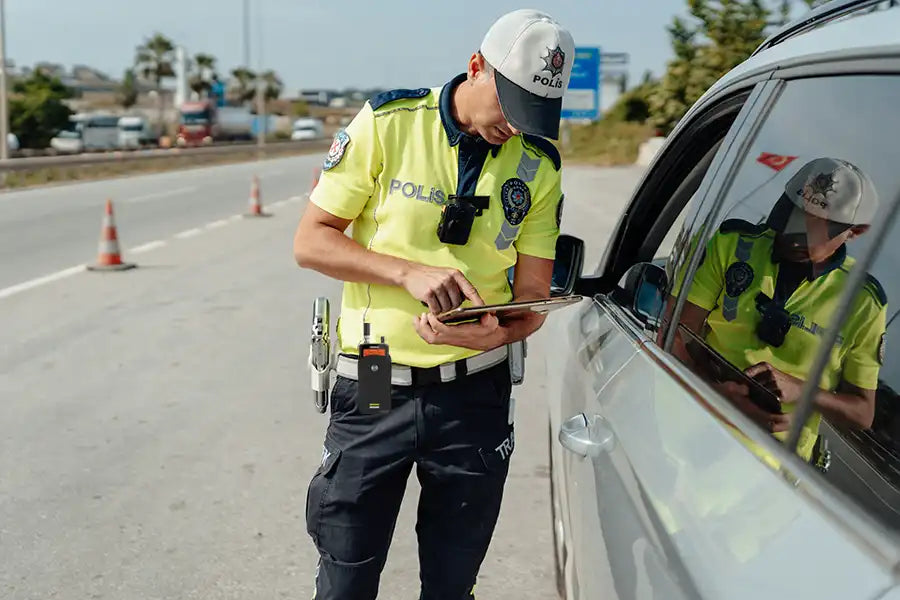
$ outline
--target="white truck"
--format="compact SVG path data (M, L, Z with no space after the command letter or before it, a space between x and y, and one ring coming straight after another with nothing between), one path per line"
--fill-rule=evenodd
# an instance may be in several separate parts
M138 149L150 146L156 145L149 121L145 118L141 116L136 116L128 115L121 117L118 121L118 147L124 149Z
M63 153L78 153L89 151L115 150L119 145L118 124L119 118L114 115L102 113L85 114L80 113L70 117L70 127L59 132L50 142L51 148Z

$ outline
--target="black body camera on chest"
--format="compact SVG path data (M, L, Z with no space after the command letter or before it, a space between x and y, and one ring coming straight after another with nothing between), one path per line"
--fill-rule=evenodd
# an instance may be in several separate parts
M756 333L760 340L773 347L779 347L784 343L785 338L791 327L791 315L782 304L760 292L756 298L756 305L761 317Z
M450 195L448 204L443 207L440 221L437 228L437 236L442 243L458 245L465 245L468 241L475 217L482 215L483 210L487 210L489 203L489 196L462 196Z

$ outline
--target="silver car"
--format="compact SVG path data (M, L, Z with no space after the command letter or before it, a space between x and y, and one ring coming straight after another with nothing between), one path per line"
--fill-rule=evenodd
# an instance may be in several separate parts
M678 124L636 188L595 272L573 281L566 269L579 267L579 239L563 237L555 290L586 295L593 300L554 315L546 324L561 349L546 358L550 404L552 513L559 592L567 599L770 599L899 600L900 596L900 355L890 341L900 339L900 223L894 219L900 197L900 10L890 2L830 2L772 36L749 59L714 85ZM778 205L831 200L848 172L863 183L874 216L842 237L843 245L827 257L834 270L809 275L783 305L787 335L802 347L786 360L802 367L786 430L775 433L709 375L708 368L747 370L713 348L711 316L702 331L684 333L686 318L718 276L728 298L708 310L737 311L737 299L748 279L772 287L776 282L749 267L719 274L717 265L750 260L750 247L782 239L769 231ZM848 381L865 401L855 414L838 419L824 399L842 394ZM799 180L806 165L825 164L846 165L838 178ZM728 231L744 232L732 256L717 256ZM788 352L752 342L774 364ZM809 291L821 275L836 283L817 295ZM689 339L702 358L686 360L680 345ZM731 329L750 341L755 331ZM871 307L871 316L860 315L861 306ZM806 307L790 304L802 295Z

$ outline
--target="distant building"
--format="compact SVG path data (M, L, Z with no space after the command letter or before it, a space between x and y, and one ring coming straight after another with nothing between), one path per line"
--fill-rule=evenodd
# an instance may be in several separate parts
M299 90L299 98L307 102L308 104L320 106L328 106L332 99L339 94L334 90L316 89L311 89L309 90Z

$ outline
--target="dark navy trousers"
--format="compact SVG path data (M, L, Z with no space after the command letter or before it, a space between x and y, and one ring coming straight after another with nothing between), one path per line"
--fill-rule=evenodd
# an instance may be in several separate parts
M307 529L321 556L316 573L315 600L366 600L375 599L404 492L413 464L421 486L416 529L418 539L421 600L463 600L473 598L476 577L489 545L499 513L510 458L514 445L513 417L510 407L511 380L507 361L494 367L447 383L392 387L392 410L382 414L361 414L356 406L360 399L357 381L338 377L330 399L330 420L325 437L322 460L309 485L306 509Z

